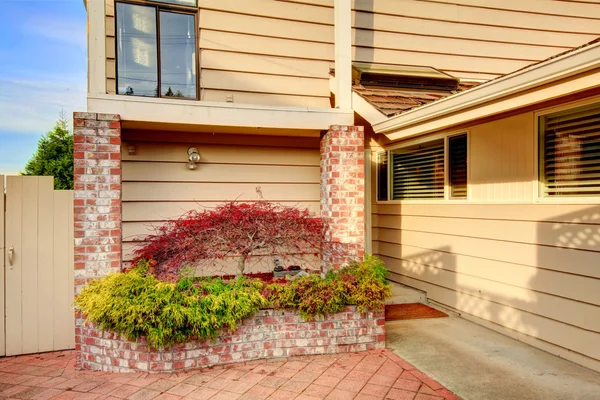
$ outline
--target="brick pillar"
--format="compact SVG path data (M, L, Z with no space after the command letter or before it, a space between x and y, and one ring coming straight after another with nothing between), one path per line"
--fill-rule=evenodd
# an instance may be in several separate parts
M360 126L331 126L329 131L322 137L320 148L321 197L320 202L321 216L328 227L328 240L331 245L322 255L322 270L343 267L353 260L360 260L364 255L364 235L365 223L364 196L365 192L364 181L364 128Z
M120 153L121 141L121 124L119 115L75 112L73 125L74 141L74 249L75 267L74 278L76 295L89 280L104 276L111 272L120 270L121 264L121 157ZM78 312L76 318L76 350L80 349L82 321Z

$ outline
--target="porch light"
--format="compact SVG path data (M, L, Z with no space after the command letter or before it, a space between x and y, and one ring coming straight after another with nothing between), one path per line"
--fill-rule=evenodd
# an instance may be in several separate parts
M190 147L187 152L188 154L188 158L189 162L187 164L188 169L193 170L197 168L197 167L196 163L200 161L200 156L197 149L193 147Z

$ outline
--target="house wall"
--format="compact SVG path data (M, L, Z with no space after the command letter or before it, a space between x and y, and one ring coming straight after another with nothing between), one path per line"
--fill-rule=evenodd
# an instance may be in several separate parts
M466 317L596 370L600 370L600 349L594 344L600 342L600 291L600 271L597 267L600 259L600 205L594 200L578 204L576 200L559 203L536 201L536 157L534 114L529 112L469 127L470 201L408 202L373 202L373 252L381 256L392 273L392 279L427 292L428 298L456 310ZM372 162L372 176L376 165Z
M513 71L591 41L600 34L600 7L594 4L515 0L494 2L492 7L487 0L444 0L428 1L406 0L353 0L353 61L432 66L466 80L487 80ZM329 71L334 59L333 0L198 0L201 100L223 102L231 95L236 103L330 108ZM116 93L114 0L106 0L106 21L107 93Z
M207 207L214 207L226 201L255 201L264 199L290 206L308 207L314 213L319 213L320 183L319 163L320 159L319 138L308 138L199 134L168 132L170 133L124 130L122 149L123 261L131 261L133 251L138 244L134 241L150 234L167 219L177 218L187 211ZM255 272L273 269L272 257L257 257L248 263L249 271ZM197 148L201 157L196 170L187 169L187 149L192 146ZM211 272L235 273L235 260L227 260L218 266L209 268ZM319 268L318 260L313 256L293 258L313 268ZM128 155L128 148L135 145L135 155Z
M229 95L236 103L330 108L329 77L330 62L333 62L333 11L319 7L268 0L241 1L237 0L199 0L198 24L199 28L198 40L199 46L201 100L221 102L226 102ZM107 93L116 93L114 18L114 0L107 0Z
M432 66L462 79L480 79L487 80L516 70L592 40L596 37L600 29L596 20L586 18L592 15L599 19L600 13L597 6L577 4L566 6L560 2L544 2L543 7L524 7L517 1L498 1L492 6L485 0L422 1L408 0L354 0L353 5L354 48L356 61Z

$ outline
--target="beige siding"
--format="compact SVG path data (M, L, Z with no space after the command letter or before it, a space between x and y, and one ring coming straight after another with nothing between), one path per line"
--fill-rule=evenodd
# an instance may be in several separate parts
M511 72L524 66L582 44L595 38L600 32L598 21L580 16L566 16L565 7L558 2L545 2L544 9L550 12L556 7L556 15L544 15L524 9L511 11L470 6L469 1L456 0L449 4L421 1L395 0L355 0L354 26L358 28L354 44L371 52L371 57L378 62L385 62L430 65L465 79L484 79ZM368 62L369 52L363 56L357 51L357 59ZM387 48L385 57L377 55ZM573 9L582 8L574 4ZM413 57L420 61L412 61Z
M586 356L586 365L596 368L600 365L600 354L597 347L589 345L600 341L600 327L596 317L600 311L600 275L597 270L600 253L600 206L553 206L539 204L526 207L519 205L479 205L471 214L469 205L379 205L376 220L378 253L401 282L427 291L429 298L467 313ZM539 214L553 214L547 220L532 221L531 212ZM424 216L438 213L442 208L445 216ZM565 220L586 222L570 223Z
M236 139L238 144L229 145L217 144L206 144L200 135L197 143L186 143L127 140L132 137L140 137L140 132L125 131L122 149L122 178L124 261L130 261L135 247L135 240L143 240L144 236L151 233L166 220L178 217L189 210L215 206L225 201L256 201L262 198L290 206L306 207L317 213L319 209L319 157L318 141L313 139L290 139L287 147L274 147L269 137L257 136ZM198 148L201 159L196 170L186 169L187 150L191 145ZM249 264L252 271L264 270L272 267L272 257L257 257ZM234 271L234 260L226 260L223 265L212 267L210 271ZM318 266L318 260L311 256L302 260L312 267ZM136 149L136 155L128 155L128 148L132 144ZM309 148L295 148L299 140Z
M373 250L383 258L394 279L427 292L429 298L457 310L466 315L532 338L533 344L594 369L600 370L600 350L593 343L600 342L600 325L597 317L600 313L600 273L597 268L600 257L600 206L592 204L552 204L537 201L535 197L535 171L536 155L533 113L524 113L469 128L470 201L425 203L380 203L373 205Z
M470 162L473 167L470 171L470 193L472 201L527 201L531 199L536 188L534 150L535 137L533 128L534 122L533 113L525 113L506 119L476 126L470 129Z
M519 1L450 0L430 1L404 0L353 0L353 57L354 61L432 66L464 79L489 80L585 43L600 35L600 6L593 4L540 1L525 2ZM258 104L329 108L329 69L334 59L333 40L333 0L199 0L198 31L201 75L200 82L202 100ZM107 0L107 91L112 94L116 91L114 41L114 0Z

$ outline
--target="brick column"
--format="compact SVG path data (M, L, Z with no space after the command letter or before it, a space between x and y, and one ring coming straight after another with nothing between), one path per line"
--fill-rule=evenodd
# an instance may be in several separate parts
M111 272L121 270L121 157L120 153L121 141L121 124L119 115L75 112L73 125L74 141L74 246L75 269L74 274L75 294L79 293L81 289L89 280L104 276ZM76 317L76 350L80 349L82 319L77 312Z
M364 235L365 223L364 196L365 192L364 181L364 128L360 126L331 126L329 131L322 137L320 148L321 197L320 202L321 216L328 227L328 240L331 244L330 248L323 252L322 261L322 270L343 267L353 260L360 260L364 255Z

